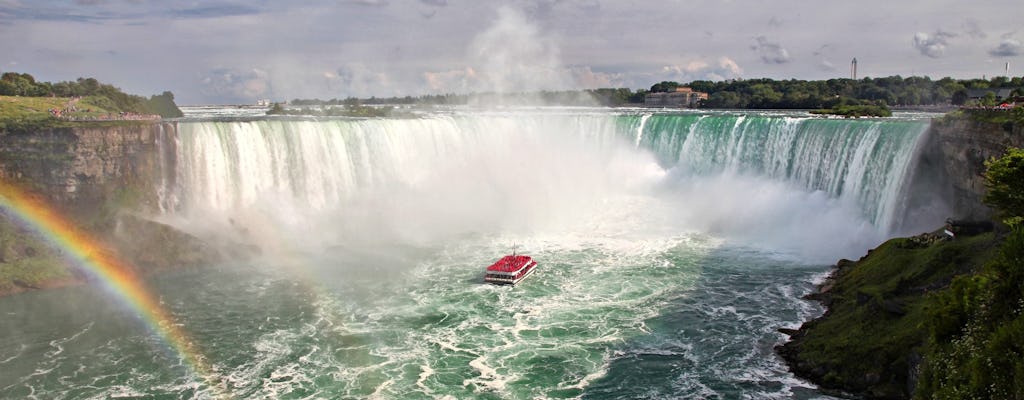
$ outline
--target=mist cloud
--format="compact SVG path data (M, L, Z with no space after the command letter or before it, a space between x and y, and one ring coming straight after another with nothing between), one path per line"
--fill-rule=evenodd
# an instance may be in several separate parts
M536 25L530 23L522 13L507 7L498 10L498 19L490 28L475 37L469 47L468 61L479 75L480 83L484 85L476 90L502 93L515 92L529 92L547 89L563 89L572 86L572 80L565 72L560 60L558 48L549 36L542 33Z

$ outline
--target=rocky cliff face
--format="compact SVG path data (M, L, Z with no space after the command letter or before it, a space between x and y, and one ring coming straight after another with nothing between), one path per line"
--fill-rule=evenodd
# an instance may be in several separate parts
M56 205L81 217L94 213L100 208L111 206L111 202L133 201L133 206L149 211L158 208L158 185L166 171L173 171L173 167L163 168L168 164L173 165L173 154L167 154L160 147L164 136L173 135L175 127L172 123L141 123L123 126L55 128L32 132L0 133L0 178L25 185L45 196Z
M1007 147L1024 147L1024 126L1009 124L1003 125L974 121L967 117L947 117L934 119L931 126L930 138L938 152L936 165L941 167L949 182L950 195L950 205L955 219L972 220L980 220L990 218L993 212L981 202L986 189L983 175L985 171L984 160L1001 157Z
M142 122L137 124L99 127L52 128L32 132L0 133L0 181L14 183L41 195L84 228L117 250L119 254L143 272L208 264L220 258L220 253L207 243L171 227L140 217L160 212L160 193L166 182L174 182L174 150L163 146L172 142L175 124ZM44 251L48 246L32 233L10 222L0 209L0 295L79 281L85 278L61 258Z

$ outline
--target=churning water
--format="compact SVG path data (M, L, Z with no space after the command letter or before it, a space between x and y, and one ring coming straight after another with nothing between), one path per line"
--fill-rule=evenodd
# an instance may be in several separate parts
M90 285L0 298L5 323L0 345L0 396L40 398L213 397L222 390L241 398L823 398L814 387L790 375L771 347L786 339L776 328L795 327L821 310L800 298L838 257L857 257L903 225L900 207L926 119L846 120L811 118L798 114L716 113L624 113L579 109L502 112L445 112L408 119L249 119L183 120L162 145L174 156L162 188L164 214L154 217L216 243L251 250L252 255L208 268L154 276L150 285L191 337L218 379L214 385L191 372L123 308ZM481 284L484 267L514 247L540 261L537 272L515 288Z

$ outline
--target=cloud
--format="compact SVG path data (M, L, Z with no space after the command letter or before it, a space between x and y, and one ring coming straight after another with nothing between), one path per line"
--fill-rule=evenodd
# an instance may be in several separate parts
M594 13L601 11L601 5L600 1L596 0L583 0L576 5L581 10Z
M916 33L913 40L913 46L923 55L933 58L938 58L944 55L948 43L948 39L956 37L956 34L939 30L932 35L921 32Z
M346 0L342 3L362 6L383 7L389 5L389 0Z
M56 8L41 8L21 5L19 2L9 2L6 4L0 3L0 19L20 21L28 20L45 21L70 22L81 22L86 23L114 19L110 14L101 15L79 12L66 7Z
M760 36L756 38L756 44L750 47L751 49L757 52L764 63L769 64L782 64L790 62L790 57L788 51L779 44L773 42L769 42L765 36Z
M450 93L465 93L477 86L479 78L474 69L470 67L462 69L456 69L444 71L430 72L430 71L422 73L423 82L430 91L437 93L443 92Z
M250 15L259 14L260 10L249 6L224 4L225 5L210 5L181 9L175 9L167 11L167 15L173 18L215 18Z
M345 94L355 96L369 96L375 93L381 94L391 92L392 86L391 78L387 73L376 70L361 63L351 63L338 68L332 82L332 89L336 89ZM339 85L335 88L333 85Z
M1015 57L1024 54L1024 45L1020 41L1013 39L1007 38L1002 40L998 47L989 51L989 54L996 57Z
M421 3L432 6L440 7L444 7L448 5L448 4L447 0L420 0Z
M568 74L573 77L577 87L587 89L618 87L622 87L625 85L624 78L624 74L620 73L613 73L594 71L591 66L577 66L568 68Z
M987 34L983 31L981 29L978 22L975 20L969 20L962 25L967 35L975 39L983 39L987 37Z
M836 71L836 67L833 63L826 59L821 59L817 65L817 68L822 71L827 72L832 72Z
M227 68L218 68L210 71L201 78L202 94L217 97L243 101L247 102L259 98L266 97L271 94L271 88L269 74L262 69L254 68L243 71Z
M704 79L711 80L720 80L737 78L741 77L743 70L735 61L727 57L720 57L712 63L703 59L692 60L680 65L673 65L663 66L661 69L660 79L669 79L679 81L688 81Z

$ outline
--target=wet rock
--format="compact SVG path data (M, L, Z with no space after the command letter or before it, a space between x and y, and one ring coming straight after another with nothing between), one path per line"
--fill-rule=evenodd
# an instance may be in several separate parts
M16 286L27 289L40 289L40 287L36 285L29 283L19 279L15 279L11 282Z
M778 328L777 331L784 334L788 336L793 336L799 333L799 329L785 328Z

